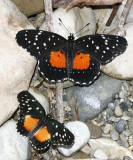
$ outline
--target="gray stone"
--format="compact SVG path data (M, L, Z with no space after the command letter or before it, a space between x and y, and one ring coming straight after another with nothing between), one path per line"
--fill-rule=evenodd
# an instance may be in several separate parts
M133 119L132 117L128 123L129 127L129 132L130 130L133 135Z
M131 105L131 103L127 98L124 102L120 103L120 108L124 111L128 111L128 110Z
M16 122L12 119L3 124L0 128L0 160L24 160L31 159L31 149L28 138L25 137L21 135L17 132L16 126Z
M128 123L124 120L121 120L117 122L115 126L115 128L118 132L122 133L120 132L123 132L127 124Z
M119 139L119 135L117 131L115 130L111 130L110 133L112 140L116 141L117 140Z
M115 104L113 103L109 103L108 105L108 109L109 108L112 110L116 109L115 108Z
M124 156L123 160L133 160L128 156Z
M86 121L86 120L94 118L107 107L107 104L111 102L112 98L112 94L116 93L116 92L120 91L121 85L121 81L111 78L102 74L101 74L99 78L91 85L90 86L80 87L76 86L65 90L67 94L66 93L66 98L69 104L72 108L72 112L74 116L75 114L75 106L77 105L80 118L80 120Z
M128 141L130 146L133 146L133 135L130 135Z
M119 98L119 94L117 93L116 93L112 95L112 99L114 100Z
M114 115L114 110L113 112L111 108L107 108L106 111L107 116L110 117Z
M126 135L120 134L120 138L122 145L126 148L130 147L129 146L128 142L125 136Z
M121 118L117 118L113 116L111 116L108 120L111 122L115 122L115 123L119 121L120 119Z
M130 89L130 84L126 81L124 81L123 84L123 88L127 91L131 90Z

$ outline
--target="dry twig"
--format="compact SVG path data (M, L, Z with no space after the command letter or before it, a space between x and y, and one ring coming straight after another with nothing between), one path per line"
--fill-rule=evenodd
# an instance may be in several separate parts
M125 35L126 33L125 28L124 30L124 25L128 14L131 7L132 2L133 0L127 0L122 13L120 18L118 27L115 32L116 35Z
M71 1L67 7L67 11L68 11L72 8L79 5L79 4L84 3L84 5L87 5L85 6L90 5L112 5L117 3L121 3L123 1L121 0L92 0L94 1L90 0L73 0L72 3Z

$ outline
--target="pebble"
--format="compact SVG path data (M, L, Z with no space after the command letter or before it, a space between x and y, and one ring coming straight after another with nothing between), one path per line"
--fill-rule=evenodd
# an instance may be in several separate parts
M122 116L122 111L120 107L121 106L116 106L115 109L115 115L119 117Z
M113 116L111 116L108 120L116 123L117 122L121 119L119 118L117 118Z
M119 139L119 135L117 131L114 129L115 130L111 130L110 133L112 140L117 141Z
M102 135L102 131L100 126L96 125L92 124L94 123L85 122L85 123L88 127L90 131L91 138L100 138Z
M113 116L114 114L113 110L111 108L107 108L106 111L106 115L109 117Z
M131 118L128 124L129 126L129 130L133 135L133 118Z
M130 85L126 80L125 82L124 80L123 85L124 90L129 91L130 89Z
M123 99L127 98L127 91L125 90L121 90L119 94L119 96L122 100Z
M120 134L120 136L121 144L126 148L130 147L129 146L128 142L125 136L126 135Z
M112 127L112 125L110 124L106 124L103 130L104 133L107 134L109 133Z
M133 135L130 135L128 139L129 145L132 146L133 146Z
M128 111L129 108L131 104L129 100L128 99L124 101L125 102L120 103L120 108L124 111Z
M117 122L115 126L115 128L118 132L122 133L120 132L123 132L127 124L128 123L124 120L121 120Z
M97 149L94 153L94 157L98 159L107 160L108 159L108 155L101 149Z
M87 126L87 125L80 121L75 121L73 122L69 122L66 124L64 125L74 134L75 138L74 143L72 146L72 147L69 148L57 147L58 151L64 155L65 156L70 156L77 151L84 147L88 142L90 138L90 132Z
M109 103L108 105L108 109L109 108L112 110L116 109L115 108L115 104L113 103Z
M119 98L119 93L116 93L112 95L112 99L114 100Z

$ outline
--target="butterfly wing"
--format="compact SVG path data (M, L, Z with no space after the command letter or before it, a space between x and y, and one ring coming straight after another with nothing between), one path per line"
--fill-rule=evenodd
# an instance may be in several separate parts
M23 91L19 93L17 97L18 99L20 110L20 114L23 115L29 115L33 116L37 118L38 117L40 118L46 116L46 115L45 111L41 104L36 100L38 99L36 99L27 91Z
M31 56L35 57L38 61L39 70L46 80L53 82L59 82L65 80L67 80L66 65L66 59L67 49L66 51L67 40L61 36L55 33L51 32L44 31L38 30L21 30L23 31L19 31L16 36L17 43L24 48L27 49L28 52L30 52Z
M49 131L51 134L51 141L53 145L65 146L69 146L73 144L74 142L74 136L64 125L53 119L50 119L48 122L47 126Z
M30 141L32 146L37 150L43 150L41 151L45 152L50 148L51 144L51 132L50 134L47 128L47 125L43 126L42 128L38 129L36 133L34 133L34 135L30 137Z
M25 136L27 136L30 131L39 123L40 119L41 118L45 116L46 116L45 110L43 108L39 102L27 91L23 91L19 93L17 98L18 98L20 110L20 117L17 123L17 128L18 132L21 132L19 133Z
M121 54L125 51L127 47L127 43L126 39L120 36L110 35L101 34L98 34L94 35L90 35L84 36L80 38L75 41L75 45L81 46L80 47L85 49L89 54L102 63L106 63L105 64L109 62L117 56Z

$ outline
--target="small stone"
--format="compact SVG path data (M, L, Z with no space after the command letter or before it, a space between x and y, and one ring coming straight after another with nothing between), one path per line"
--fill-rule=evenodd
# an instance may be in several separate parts
M115 130L111 130L110 133L112 140L116 141L117 140L119 139L119 135L117 131Z
M133 103L133 97L128 97L128 100Z
M112 99L114 100L119 98L119 94L117 93L116 93L112 95Z
M131 90L130 89L130 86L128 82L126 81L124 81L123 86L123 88L127 91Z
M133 118L131 118L128 124L129 126L129 132L130 130L133 135Z
M121 103L120 104L120 108L124 111L128 111L128 109L131 105L130 101L127 99L127 100Z
M115 115L118 116L122 116L122 111L120 107L121 106L116 106L115 109Z
M123 160L133 160L128 156L124 156Z
M130 146L133 146L133 135L130 135L128 141Z
M98 159L107 160L108 159L108 155L101 149L97 149L94 154L94 157Z
M108 109L109 108L112 110L116 109L115 108L115 104L113 103L109 103L108 105Z
M90 131L91 138L100 138L102 135L102 131L100 126L96 125L92 124L94 123L85 122L85 123L88 127Z
M120 90L119 96L122 100L123 99L127 98L127 91L126 90L122 90L121 92Z
M106 124L103 130L104 133L107 134L109 133L112 127L112 125L110 124Z
M114 113L111 108L107 108L106 110L106 114L109 118L110 117L114 115Z
M117 123L115 122L117 122L121 119L119 118L117 118L113 116L112 115L109 119L109 121Z
M120 138L122 145L126 148L130 147L129 146L129 145L125 136L126 135L120 134Z
M127 137L128 137L132 134L129 130L125 130L124 132L123 130L123 134Z
M117 122L115 126L115 128L118 132L122 133L120 132L123 132L127 124L128 123L124 120L121 120Z
M133 87L133 80L131 80L130 82L130 86L131 84Z

